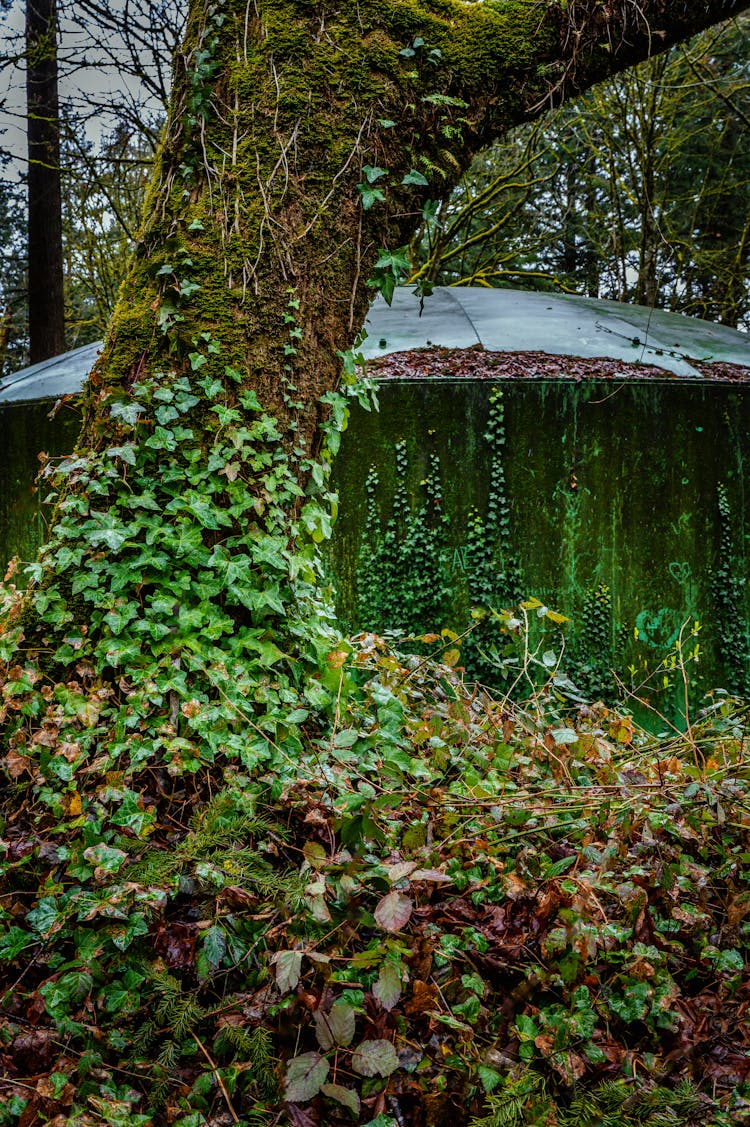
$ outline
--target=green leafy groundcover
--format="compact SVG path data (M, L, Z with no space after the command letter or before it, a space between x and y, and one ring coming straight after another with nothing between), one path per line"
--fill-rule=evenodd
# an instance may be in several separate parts
M316 679L316 700L330 701L328 727L311 704L290 710L263 757L221 758L189 770L90 771L102 807L118 811L107 823L82 814L78 792L60 786L62 805L40 799L39 768L16 750L5 761L17 788L3 828L2 981L0 1123L198 1127L203 1124L378 1125L604 1125L735 1124L750 1122L747 947L750 936L750 785L745 714L721 701L687 735L653 738L599 704L565 711L550 686L523 706L466 689L448 665L397 654L373 634L330 649ZM19 700L29 699L20 667L9 674ZM204 704L197 699L180 707L195 723Z

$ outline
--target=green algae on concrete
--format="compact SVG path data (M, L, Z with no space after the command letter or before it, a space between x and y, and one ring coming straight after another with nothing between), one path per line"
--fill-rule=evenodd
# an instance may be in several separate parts
M634 689L673 652L682 628L686 654L699 653L686 667L697 692L716 686L744 690L748 649L748 513L744 471L750 459L750 402L747 385L723 382L647 380L627 382L543 378L533 382L506 380L381 381L379 414L355 407L333 470L341 504L330 555L342 619L353 628L423 631L468 625L473 605L506 606L517 596L534 596L571 619L566 633L566 668L589 694L612 695L611 667ZM69 404L50 419L50 402L6 405L0 412L0 535L3 566L11 554L33 560L44 532L44 484L35 485L41 450L53 458L73 449L81 418ZM645 692L677 691L678 670L666 668L650 683ZM502 428L486 439L492 397L502 390ZM488 506L505 506L488 531Z
M43 502L49 490L43 480L36 481L42 467L39 454L52 458L70 453L74 448L81 425L80 409L75 405L66 402L52 418L53 403L49 401L0 405L0 559L0 568L4 568L10 558L17 555L21 562L29 562L35 559L46 530L47 516Z
M635 383L560 378L529 383L385 381L379 386L380 414L354 410L334 473L342 504L333 544L332 570L338 581L340 614L351 627L403 630L465 629L470 619L479 538L485 537L483 558L495 575L494 592L485 584L483 603L505 608L521 592L568 616L563 669L590 695L613 695L612 665L627 688L660 702L684 689L676 651L681 636L687 676L697 693L717 686L743 691L748 667L748 518L744 471L750 456L750 402L745 385L652 380ZM487 439L492 399L497 403L502 390L502 425ZM399 605L390 568L408 569L410 549L416 572L397 575L404 594ZM488 533L488 506L505 506ZM499 493L496 480L498 457L505 475Z
M355 408L335 466L341 513L331 550L341 615L349 626L417 632L471 623L472 607L504 607L529 594L566 615L564 664L588 695L614 695L612 667L629 688L667 661L643 691L668 694L680 689L675 647L681 634L688 678L697 690L717 685L744 692L748 655L747 524L743 471L747 463L748 341L727 328L669 314L584 299L508 291L438 290L424 303L402 287L389 308L380 300L371 308L364 352L379 383L380 416ZM68 403L50 420L53 400L21 407L24 399L76 394L94 360L94 345L12 376L0 388L0 566L13 554L32 560L42 535L44 487L34 487L40 449L52 457L73 450L78 422ZM462 647L462 660L474 674L490 680L498 676L492 631L481 624ZM643 362L658 360L662 372Z

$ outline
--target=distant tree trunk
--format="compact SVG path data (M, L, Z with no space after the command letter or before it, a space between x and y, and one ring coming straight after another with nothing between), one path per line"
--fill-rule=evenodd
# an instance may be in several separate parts
M57 17L56 0L27 0L26 11L27 103L28 135L28 276L30 360L35 363L64 351L65 343L60 165L60 140L57 67Z
M0 378L2 378L6 362L8 347L10 341L12 330L12 310L9 305L4 308L0 321Z

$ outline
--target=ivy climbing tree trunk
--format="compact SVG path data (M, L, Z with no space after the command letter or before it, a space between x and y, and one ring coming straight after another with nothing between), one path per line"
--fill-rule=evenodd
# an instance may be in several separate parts
M82 1099L114 1100L108 1085L123 1056L121 1022L139 1026L138 1056L126 1080L143 1090L174 1080L175 1060L189 1050L164 1037L173 1026L216 1074L196 1023L223 1012L222 991L248 990L258 982L246 947L226 980L213 979L227 951L224 930L207 926L197 976L214 1002L177 1003L187 990L159 968L144 974L154 943L169 967L195 969L177 940L175 906L190 893L246 907L253 899L188 850L187 810L223 801L211 831L214 848L251 829L244 803L259 778L278 797L334 738L355 674L342 691L345 654L320 591L319 543L329 533L333 500L326 490L326 465L336 450L344 409L335 389L374 286L387 293L408 263L405 248L427 200L443 197L476 150L504 129L733 10L732 3L547 4L404 0L347 0L334 8L298 0L194 0L175 73L171 108L137 247L103 351L90 380L80 449L51 476L60 490L51 533L26 594L8 589L0 642L6 769L14 783L5 804L6 889L26 889L3 947L14 1006L22 1017L42 998L47 1026L99 1061L101 1085L81 1079ZM38 952L28 983L12 963L26 942ZM290 1103L304 1101L309 1085L288 1088ZM162 1044L160 1063L149 1065L154 1042ZM291 970L276 976L286 987L297 982ZM294 967L295 951L285 951L281 967ZM91 1013L70 1017L83 997ZM308 892L320 921L328 910Z

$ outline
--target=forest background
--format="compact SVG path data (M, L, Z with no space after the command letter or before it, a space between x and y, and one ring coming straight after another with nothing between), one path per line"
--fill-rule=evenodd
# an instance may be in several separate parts
M535 123L516 130L478 156L448 199L434 205L410 247L409 261L401 266L400 280L445 285L519 286L646 304L746 329L750 312L750 86L747 18L739 17L610 80ZM167 105L172 58L184 28L186 5L178 0L103 5L87 2L59 5L57 59L61 94L59 115L65 344L69 349L104 337L138 224L151 164ZM4 175L0 188L0 299L5 325L0 337L0 374L28 364L27 218L24 181L25 129L23 5L6 3L3 56L5 143L0 152Z

